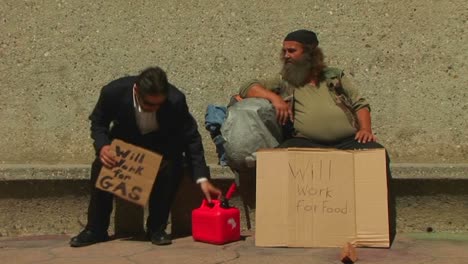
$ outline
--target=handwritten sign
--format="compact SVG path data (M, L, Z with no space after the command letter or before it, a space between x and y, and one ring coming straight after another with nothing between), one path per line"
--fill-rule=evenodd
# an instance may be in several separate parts
M295 193L291 192L291 200L295 200L296 213L301 213L320 214L324 215L328 214L343 215L350 213L350 207L354 202L354 193L349 191L354 189L353 182L351 182L353 175L349 175L350 173L344 173L337 175L333 169L337 167L336 161L323 154L319 156L310 155L309 159L303 162L299 159L291 159L289 165L290 171L289 175L291 183L295 186ZM349 181L347 185L345 181Z
M257 152L256 218L256 238L255 242L257 246L320 247L341 247L348 242L354 245L374 247L384 247L389 245L385 153L383 149L352 151L347 151L331 149L301 149L278 149L264 150Z
M330 238L343 237L352 237L355 233L355 209L353 163L353 157L351 153L305 151L298 153L292 152L287 160L289 171L286 179L288 183L289 188L287 200L288 200L289 223L294 223L294 226L289 226L291 232L287 235L298 244L316 243L316 241L329 241ZM311 233L304 232L304 230L311 230Z
M96 187L102 190L106 191L131 202L143 206L147 204L154 183L156 179L163 156L117 139L111 143L111 149L114 153L117 161L117 165L110 169L103 166L96 183Z

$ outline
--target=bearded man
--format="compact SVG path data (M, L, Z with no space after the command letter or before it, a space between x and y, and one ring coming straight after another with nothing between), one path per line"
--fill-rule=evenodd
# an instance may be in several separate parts
M383 148L383 146L376 142L376 136L372 133L370 107L366 100L359 95L350 78L344 71L337 68L327 67L324 61L324 54L318 46L319 42L315 33L308 30L298 30L288 34L284 40L281 53L283 65L280 77L262 81L256 80L248 83L240 89L239 95L244 98L254 97L268 99L276 109L277 119L280 124L292 123L293 129L293 135L278 146L279 148L296 147L351 149L366 149ZM391 237L395 234L395 223L396 215L393 195L389 190L389 208ZM389 158L386 154L388 184L390 181Z
M293 137L282 143L279 147L331 147L343 149L384 148L376 142L376 136L372 133L370 107L366 100L360 96L357 90L352 84L349 76L342 70L326 66L322 50L318 46L318 39L314 32L306 30L298 30L288 34L283 42L282 55L283 68L279 77L263 81L255 80L242 87L239 94L244 98L253 97L264 98L270 101L276 110L278 121L284 125L289 121L293 122L294 132Z

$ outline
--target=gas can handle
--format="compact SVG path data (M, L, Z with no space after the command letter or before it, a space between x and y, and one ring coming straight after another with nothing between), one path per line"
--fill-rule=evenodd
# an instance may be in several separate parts
M201 208L210 208L210 209L212 208L219 207L220 203L219 200L214 199L213 198L211 203L209 203L207 199L203 199L202 203Z

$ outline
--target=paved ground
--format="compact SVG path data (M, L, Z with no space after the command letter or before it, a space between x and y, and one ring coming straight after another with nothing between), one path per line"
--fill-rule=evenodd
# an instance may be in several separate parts
M252 236L247 236L245 240L223 246L218 246L200 243L192 241L191 237L176 239L172 246L160 247L154 246L147 241L116 240L83 248L70 248L68 244L69 236L63 235L61 236L42 236L11 238L4 238L0 240L0 263L4 264L49 263L53 264L64 263L68 264L81 263L91 264L98 263L128 264L151 263L201 263L205 264L214 263L254 263L258 264L295 263L340 263L339 258L340 250L331 248L300 249L286 248L256 248ZM391 249L357 249L357 253L360 258L357 263L383 263L402 264L437 263L468 264L468 234L400 234Z

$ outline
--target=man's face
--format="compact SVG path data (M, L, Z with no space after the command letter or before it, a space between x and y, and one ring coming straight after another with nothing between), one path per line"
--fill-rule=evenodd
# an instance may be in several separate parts
M138 103L143 111L148 112L156 112L166 100L168 96L162 95L143 95L138 91L138 87L136 85L135 88L134 88L136 92Z
M285 64L289 63L293 63L300 59L302 57L303 53L303 47L301 43L294 41L284 41L283 44L282 52L283 56L282 57L283 61Z

